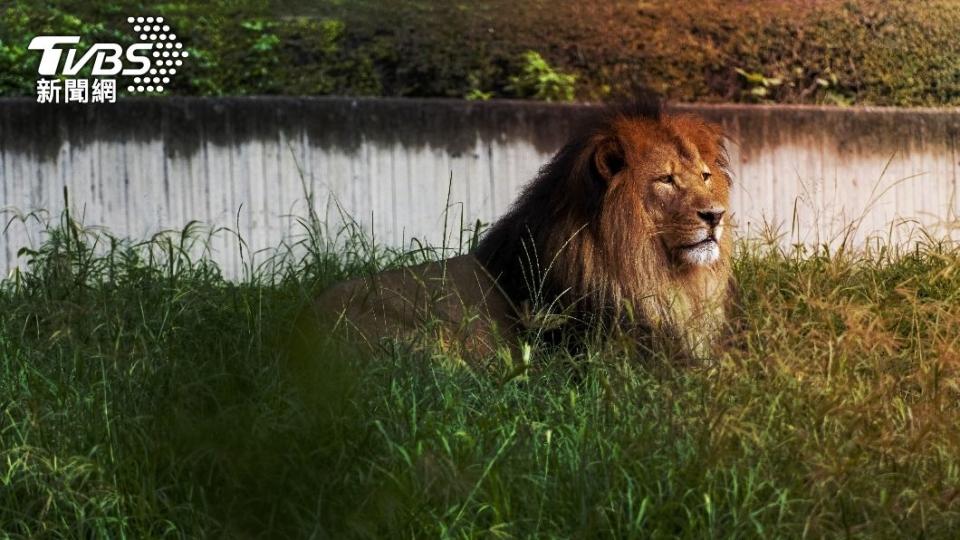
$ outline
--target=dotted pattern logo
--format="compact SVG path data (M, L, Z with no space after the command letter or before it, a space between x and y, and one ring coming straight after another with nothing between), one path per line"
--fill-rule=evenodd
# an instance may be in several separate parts
M127 17L127 22L131 24L141 43L149 43L153 45L150 55L151 64L148 73L141 76L133 77L133 84L127 85L127 91L132 94L141 93L161 93L170 81L170 77L176 74L183 62L189 55L169 25L165 23L163 17L140 17Z

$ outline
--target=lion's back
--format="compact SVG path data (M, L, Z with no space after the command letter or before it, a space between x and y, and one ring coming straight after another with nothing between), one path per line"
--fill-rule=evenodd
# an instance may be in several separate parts
M319 295L313 304L314 312L337 331L346 332L372 345L383 338L406 339L420 335L440 339L440 345L463 346L475 354L488 355L496 349L498 337L508 337L512 326L509 303L494 282L473 256L466 255L383 272L371 276L352 279L335 284Z

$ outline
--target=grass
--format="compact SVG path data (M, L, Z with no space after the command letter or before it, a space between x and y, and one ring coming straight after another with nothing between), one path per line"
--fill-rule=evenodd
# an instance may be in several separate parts
M336 243L308 220L303 243L280 251L270 266L250 269L240 283L226 281L214 263L197 255L200 236L193 227L138 243L83 228L66 214L48 229L45 244L25 255L30 267L0 284L0 529L10 538L380 537L951 537L960 526L960 378L960 250L931 241L903 250L785 252L768 245L739 245L735 266L745 311L742 331L713 363L693 368L674 368L666 357L638 358L627 343L611 343L576 356L540 353L525 376L474 372L397 348L372 358L331 346L304 357L289 348L294 319L314 291L335 280L425 256L380 250L350 231Z

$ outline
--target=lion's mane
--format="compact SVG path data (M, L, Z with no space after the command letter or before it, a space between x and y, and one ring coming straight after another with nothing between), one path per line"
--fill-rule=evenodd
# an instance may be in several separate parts
M602 152L617 128L632 121L667 121L657 106L646 105L606 112L567 143L527 186L507 214L495 223L472 252L490 273L513 304L520 311L566 313L572 321L587 323L618 323L632 317L634 327L659 328L677 336L699 331L687 327L693 313L704 314L713 334L724 315L712 305L728 303L732 283L729 234L721 241L722 259L707 271L696 273L678 271L658 244L658 232L643 208L642 191L625 186L610 188L600 174L595 156ZM728 164L720 133L715 127L694 117L671 117L683 129L671 131L696 147L729 181Z

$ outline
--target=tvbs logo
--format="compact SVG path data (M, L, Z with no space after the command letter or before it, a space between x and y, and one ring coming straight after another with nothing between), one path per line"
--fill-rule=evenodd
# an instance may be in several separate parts
M115 102L117 93L117 77L132 78L126 88L128 93L162 93L189 54L162 17L129 17L127 21L139 37L139 41L125 48L117 43L96 43L85 51L78 50L80 36L57 35L34 37L28 49L42 51L37 73L42 77L37 82L37 101L41 103L96 103ZM92 79L75 77L87 66Z

